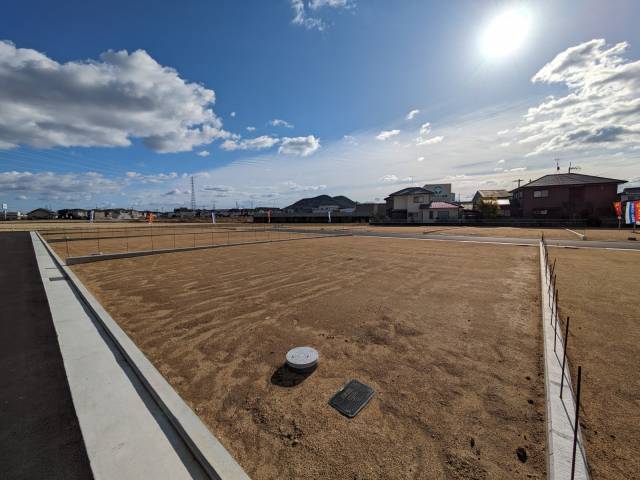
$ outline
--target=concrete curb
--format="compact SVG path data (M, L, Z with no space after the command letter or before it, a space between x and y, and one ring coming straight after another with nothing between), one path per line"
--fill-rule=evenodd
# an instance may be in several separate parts
M211 478L222 480L249 480L249 477L235 460L175 391L100 304L90 293L69 267L65 265L40 234L36 232L37 236L87 307L114 342L123 356L191 451L195 458Z
M539 245L541 289L541 300L544 346L545 391L547 412L547 478L551 480L565 480L571 478L571 472L573 441L573 424L575 417L575 399L568 364L565 366L563 398L560 398L560 386L562 375L562 360L564 353L564 343L561 328L554 329L552 322L551 302L548 293L550 279L547 275L545 263L543 242ZM586 459L581 431L578 427L578 448L576 456L575 480L589 480L590 476Z
M352 236L351 234L336 234L332 235L321 235L297 238L273 240L266 240L247 242L224 244L199 246L193 247L187 247L141 251L127 252L108 254L92 255L76 257L70 257L66 259L66 265L71 265L123 258L128 258L152 255L170 253L183 252L206 249L260 244L274 243L303 240L323 238L330 238Z

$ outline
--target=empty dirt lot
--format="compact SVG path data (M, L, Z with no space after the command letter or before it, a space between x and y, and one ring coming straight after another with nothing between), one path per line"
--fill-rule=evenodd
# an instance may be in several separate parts
M640 441L640 370L637 365L640 354L640 310L638 304L638 293L640 289L640 252L596 251L572 250L549 248L550 260L557 259L557 279L561 315L571 315L568 355L572 362L572 373L575 380L577 365L582 365L583 382L582 397L583 417L582 421L588 459L595 479L622 479L638 478L640 467L638 448Z
M73 266L78 275L252 477L257 479L402 478L504 479L545 477L544 388L542 367L537 249L486 245L436 244L418 241L344 237L236 247L102 262ZM355 419L346 419L327 404L332 394L352 377L375 388L375 398ZM311 345L320 351L320 367L307 378L293 377L282 369L285 352L296 345ZM526 449L527 462L519 461L516 448Z

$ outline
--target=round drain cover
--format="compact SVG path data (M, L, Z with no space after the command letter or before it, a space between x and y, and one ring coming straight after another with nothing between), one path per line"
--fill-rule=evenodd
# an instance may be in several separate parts
M291 368L297 370L308 370L316 367L319 357L318 351L310 347L297 347L288 351L286 355L286 364Z

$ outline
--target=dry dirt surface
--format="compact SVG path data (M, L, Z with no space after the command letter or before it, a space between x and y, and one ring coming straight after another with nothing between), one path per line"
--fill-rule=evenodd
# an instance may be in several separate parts
M595 479L625 480L638 477L640 470L638 447L640 443L640 371L638 367L640 356L640 311L638 300L640 289L640 252L633 251L573 250L549 248L551 261L557 259L556 269L561 315L571 317L568 350L574 382L578 365L582 365L582 385L581 398L583 432L586 438L587 457Z
M116 260L73 266L76 273L253 479L490 479L545 478L545 413L537 249L511 246L444 244L406 240L342 237L235 247ZM331 396L351 378L375 388L373 400L353 420L343 416L327 404ZM320 351L320 366L309 376L295 375L283 368L285 354L291 347L309 345ZM519 447L526 451L526 460L517 457Z

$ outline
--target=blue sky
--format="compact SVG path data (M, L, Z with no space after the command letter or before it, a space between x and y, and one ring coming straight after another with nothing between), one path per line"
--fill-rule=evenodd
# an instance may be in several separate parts
M38 206L136 206L140 208L171 208L189 203L189 175L195 175L199 205L285 205L299 198L323 193L347 195L358 201L379 201L387 194L410 184L448 181L464 199L480 188L512 187L514 178L530 179L553 171L554 158L580 165L581 172L636 180L640 175L638 114L640 38L635 20L640 17L640 4L633 1L437 1L327 0L209 1L181 2L11 2L0 17L0 89L0 135L0 199L14 209L26 210ZM490 58L482 48L481 36L495 16L514 9L528 13L530 29L519 48L504 58ZM592 96L595 83L602 89Z

